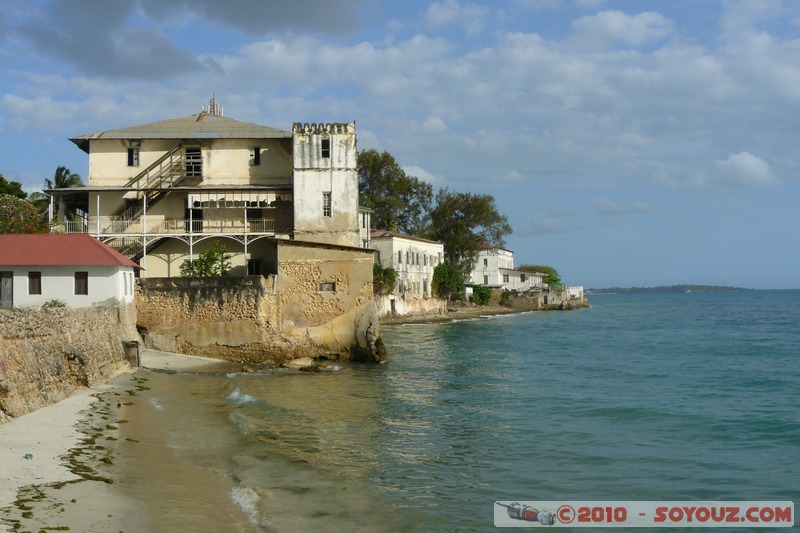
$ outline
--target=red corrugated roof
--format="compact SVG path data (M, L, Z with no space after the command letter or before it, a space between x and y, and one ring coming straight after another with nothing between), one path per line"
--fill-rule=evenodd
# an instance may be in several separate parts
M0 236L0 266L129 266L140 268L136 263L107 245L86 234L10 234Z

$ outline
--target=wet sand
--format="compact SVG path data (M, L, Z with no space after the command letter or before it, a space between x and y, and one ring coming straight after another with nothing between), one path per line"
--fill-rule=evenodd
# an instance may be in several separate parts
M207 520L199 518L188 525L184 517L179 524L170 522L170 509L159 508L159 491L184 494L187 506L213 507L217 518L231 531L249 530L241 512L230 500L230 482L213 472L174 463L165 440L164 421L159 421L157 412L149 402L137 402L137 395L147 389L147 370L121 376L106 385L85 391L0 426L0 532L52 530L63 530L100 533L107 532L209 531L215 529ZM220 371L231 368L231 363L218 360L143 350L142 365L161 371ZM151 516L159 517L157 524Z

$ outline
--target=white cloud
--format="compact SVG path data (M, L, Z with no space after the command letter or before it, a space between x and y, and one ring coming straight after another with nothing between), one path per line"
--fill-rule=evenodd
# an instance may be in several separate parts
M595 44L610 44L616 42L621 42L630 46L640 46L660 40L672 33L674 28L672 22L659 13L655 12L646 12L635 15L629 15L620 11L603 11L595 15L583 17L573 22L573 28L578 40Z
M780 182L773 173L769 164L760 158L746 151L736 154L732 154L724 160L717 162L717 166L720 172L717 179L722 184L752 188L758 188L776 185Z
M429 172L423 168L418 166L410 165L412 166L404 166L402 167L405 173L409 176L417 177L421 180L433 185L437 186L442 184L443 180L439 177Z
M457 24L463 27L467 35L474 36L479 34L484 30L486 18L491 11L487 8L471 3L463 5L456 0L445 0L442 2L435 2L429 6L424 15L424 22L427 28L437 28L453 24Z
M620 205L607 198L600 197L595 199L594 202L600 213L606 215L617 215L640 214L652 211L652 208L644 202L638 201L627 207Z
M436 116L430 116L423 121L422 127L424 131L431 133L442 133L447 131L447 125L440 117Z

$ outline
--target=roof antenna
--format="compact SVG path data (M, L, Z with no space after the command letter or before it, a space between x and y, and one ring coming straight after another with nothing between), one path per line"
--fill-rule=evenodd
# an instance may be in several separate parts
M212 93L212 97L208 104L208 108L204 104L201 108L201 113L206 113L213 116L223 116L223 110L222 106L218 106L216 102L215 95L216 94Z

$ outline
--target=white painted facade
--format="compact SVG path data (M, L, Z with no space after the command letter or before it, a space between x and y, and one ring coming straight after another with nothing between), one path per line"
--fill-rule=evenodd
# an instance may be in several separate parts
M514 252L503 248L490 246L481 246L474 268L466 282L470 284L487 286L512 291L525 291L543 287L544 274L523 272L514 269Z
M407 298L431 298L431 286L434 269L443 261L444 245L438 242L391 232L378 230L371 233L371 239L372 247L378 251L378 261L383 268L392 267L398 272L398 279L392 294L398 297Z
M70 307L86 307L127 304L132 303L134 299L134 268L127 266L15 266L11 267L0 267L2 271L12 272L12 297L13 307L39 307L52 300L58 300ZM76 272L87 272L86 294L76 294ZM29 277L32 272L39 273L40 294L31 294Z
M358 203L357 154L355 123L338 124L294 124L292 131L293 153L293 178L295 203L294 216L294 235L296 239L362 247Z

